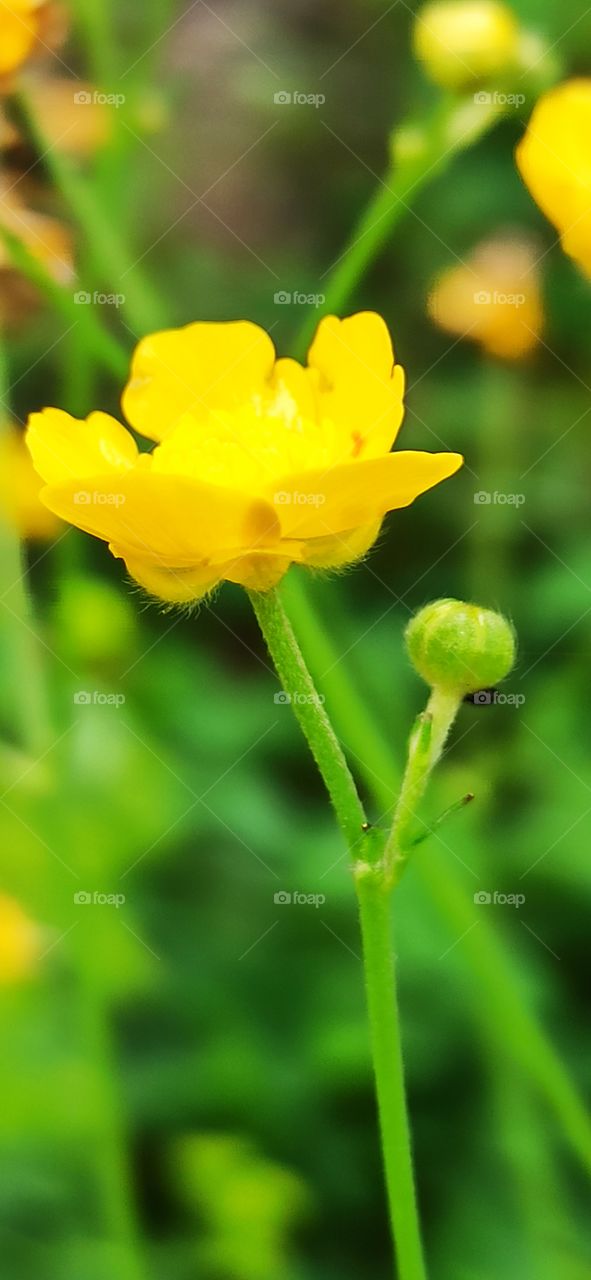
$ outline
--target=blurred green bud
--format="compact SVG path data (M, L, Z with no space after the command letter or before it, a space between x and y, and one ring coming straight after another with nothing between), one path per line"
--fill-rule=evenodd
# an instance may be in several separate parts
M133 646L136 635L135 614L129 601L114 585L97 578L75 574L66 578L62 583L54 614L59 634L60 649L65 652L74 665L103 666L124 657Z
M442 599L425 606L411 621L406 629L405 638L408 652L415 669L430 686L461 696L493 686L505 678L513 667L516 650L515 634L511 625L502 615L479 606L451 599Z
M428 78L444 88L461 91L496 77L506 77L517 65L520 34L519 24L511 9L497 0L435 0L419 10L414 27L414 51Z

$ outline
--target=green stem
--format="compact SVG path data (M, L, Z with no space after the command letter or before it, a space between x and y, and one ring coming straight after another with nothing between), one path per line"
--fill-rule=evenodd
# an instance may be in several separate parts
M130 252L120 237L112 218L95 197L91 181L80 173L74 161L56 147L48 144L32 104L23 89L19 99L33 137L44 158L52 178L84 235L84 248L98 283L103 287L107 284L122 294L131 325L139 335L159 328L162 322L162 305L141 271L136 268L130 270Z
M485 134L500 119L499 107L472 103L468 100L451 97L441 102L423 119L405 124L392 139L393 159L353 230L344 252L332 268L324 285L325 298L320 314L340 313L366 271L386 243L395 226L410 209L409 200L450 165L455 156ZM318 310L306 318L297 335L292 354L301 360L305 355L318 321Z
M91 74L102 90L113 84L119 59L119 45L115 37L112 22L112 7L108 0L77 0L76 11L76 20L85 40L86 54L89 60Z
M276 589L265 593L249 593L251 603L283 687L284 700L289 701L317 764L352 854L358 850L367 825L366 815L340 744L324 709L324 699L317 693Z
M75 301L74 291L67 290L56 282L42 261L36 257L18 237L0 225L0 238L6 246L12 265L42 293L71 327L78 326L96 357L107 371L118 378L125 377L128 369L129 359L127 351L123 344L104 328L98 319L92 306L78 305Z
M140 1233L136 1215L133 1190L127 1150L127 1137L119 1092L115 1085L117 1074L108 1007L105 997L100 967L100 957L111 943L106 930L99 930L80 939L77 958L80 1004L80 1033L93 1069L95 1116L95 1133L94 1168L103 1221L109 1234L108 1241L114 1251L114 1265L111 1272L124 1280L144 1280L145 1274Z
M398 882L408 861L412 831L415 821L417 808L426 790L430 776L441 755L447 737L461 703L461 698L456 694L439 689L433 689L424 714L420 716L411 736L407 763L390 833L384 852L384 862L387 880L393 885Z
M409 1123L406 1108L390 923L390 897L380 863L383 841L378 831L368 830L364 811L342 750L308 670L277 590L264 593L248 593L275 667L318 766L354 860L356 888L359 902L363 956L373 1059L390 1220L397 1254L399 1280L425 1280L412 1165Z
M391 924L390 895L386 890L383 876L377 869L364 865L355 872L363 948L367 1000L381 1139L390 1217L396 1248L399 1280L425 1280L426 1274L424 1263L414 1181L410 1128L407 1109Z
M415 861L415 873L447 924L453 939L461 939L467 965L476 979L472 987L473 1017L487 1039L492 1039L509 1061L520 1065L554 1114L571 1146L586 1169L591 1171L591 1121L586 1108L545 1031L525 1001L513 966L501 940L480 913L477 926L471 894L457 874L452 860L435 839L424 845ZM400 775L391 748L377 728L368 706L359 696L332 639L319 622L300 576L292 575L283 597L290 600L288 614L303 638L304 650L317 672L331 672L323 680L335 725L343 740L355 744L355 758L364 779L382 812L391 810L395 800L395 780Z
M4 664L5 696L15 704L20 731L22 747L35 759L42 755L51 741L51 733L43 673L43 662L27 585L27 572L23 545L17 533L0 518L0 607L5 645ZM8 366L3 346L0 342L0 431L6 430L10 415Z

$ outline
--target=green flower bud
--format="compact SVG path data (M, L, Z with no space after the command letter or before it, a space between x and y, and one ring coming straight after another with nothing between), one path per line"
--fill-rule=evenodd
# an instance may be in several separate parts
M516 68L520 27L512 10L499 0L434 0L420 10L415 21L414 34L415 53L429 78L444 88L461 91L476 84L511 74Z
M442 599L425 606L411 621L406 629L405 638L408 652L415 669L429 685L461 696L493 686L505 678L514 664L516 649L515 635L512 626L502 615L479 606L451 599Z

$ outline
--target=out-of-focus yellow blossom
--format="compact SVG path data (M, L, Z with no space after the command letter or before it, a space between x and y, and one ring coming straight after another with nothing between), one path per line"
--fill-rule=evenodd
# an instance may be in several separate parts
M109 141L112 131L113 107L109 107L99 93L89 84L71 80L37 76L28 76L26 90L27 102L35 118L42 122L43 138L48 145L63 153L81 157L91 156Z
M53 537L58 529L60 522L39 499L42 483L34 468L21 432L11 426L0 428L0 521L17 533L21 538L46 539Z
M18 143L20 136L18 130L8 118L0 103L0 150L4 150L14 146Z
M14 71L28 58L36 43L40 33L41 12L45 6L45 0L2 0L0 7L0 75L5 75Z
M122 406L133 429L159 443L151 454L139 454L132 436L115 419L99 412L80 423L58 409L47 409L30 417L27 438L35 466L48 485L41 493L50 510L108 543L113 555L123 558L132 577L154 595L168 601L196 601L225 578L259 591L275 585L293 561L322 568L340 567L361 558L375 540L386 511L409 505L417 496L457 471L463 459L453 453L389 452L402 421L404 376L395 359L387 327L377 314L362 313L341 321L331 316L321 321L305 368L290 359L277 359L270 337L252 322L198 323L145 338L137 348Z
M509 8L495 0L435 0L418 11L414 29L414 45L415 53L429 78L444 88L461 90L498 76L504 77L515 68L519 57L520 29L516 17Z
M43 931L26 914L16 900L4 894L0 894L0 986L7 986L19 983L31 976L35 972L42 947Z
M0 181L0 225L20 240L34 257L41 261L54 278L62 285L70 283L74 279L73 257L71 235L67 227L56 219L29 208L22 198L19 175L7 174ZM6 270L12 266L10 255L0 237L0 270Z
M534 247L528 240L512 238L494 238L479 245L465 263L449 268L438 279L429 299L429 313L436 324L447 332L464 336L480 343L489 353L500 357L516 359L524 356L537 345L543 323L543 310Z
M565 253L574 258L587 274L591 276L591 78L568 81L549 91L538 101L525 134L516 151L517 164L522 177L540 208L558 230Z

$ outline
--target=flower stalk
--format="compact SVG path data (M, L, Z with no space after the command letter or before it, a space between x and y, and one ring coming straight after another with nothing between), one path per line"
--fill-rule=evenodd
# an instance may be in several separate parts
M255 614L280 678L321 773L352 856L359 911L373 1065L390 1222L395 1245L399 1280L425 1280L425 1276L404 1081L391 920L391 887L384 874L382 833L370 826L340 744L310 674L277 590L264 593L249 593Z

